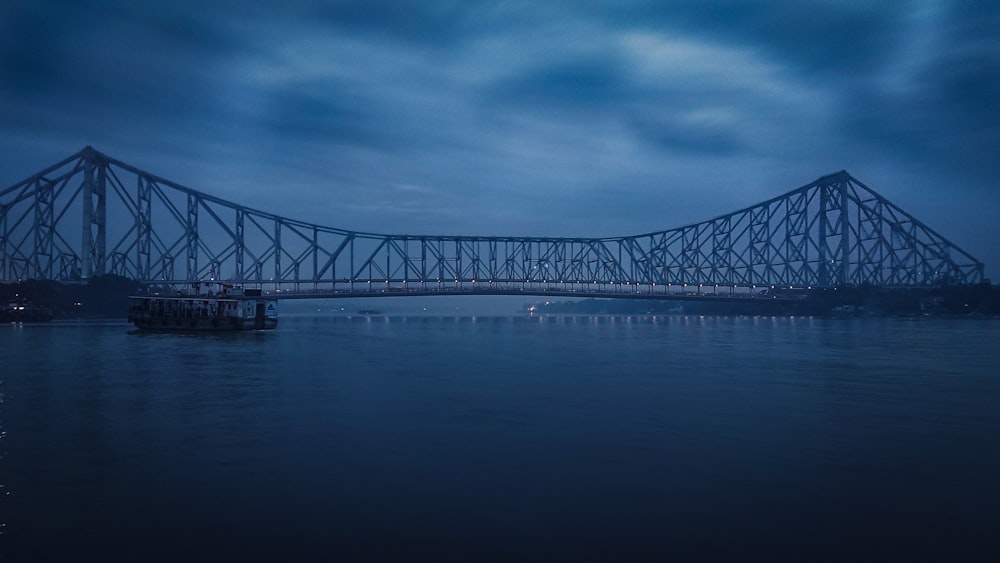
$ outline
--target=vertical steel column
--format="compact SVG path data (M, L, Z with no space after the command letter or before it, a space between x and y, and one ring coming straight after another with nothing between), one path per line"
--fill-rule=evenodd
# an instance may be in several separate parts
M438 273L437 280L440 284L445 277L445 268L447 260L444 249L444 241L440 239L437 242L437 253Z
M767 206L765 206L750 209L749 225L750 235L750 275L748 280L751 284L768 282L767 276L770 266L769 262L770 256L769 248L770 242L769 215ZM763 275L758 271L758 267L764 267Z
M319 272L318 255L319 251L318 238L318 227L314 226L312 228L312 238L310 251L311 251L313 260L312 269L312 278L314 281L314 289L318 289L317 285L319 281Z
M425 289L425 284L427 280L426 262L427 258L427 241L425 237L420 237L421 255L421 262L420 271L421 285L421 289Z
M489 246L489 271L488 276L491 280L498 277L497 264L497 242L494 240L490 240L488 244Z
M400 241L403 246L403 267L404 265L403 280L408 281L410 277L410 269L411 263L409 242L409 238L404 238Z
M141 280L149 280L151 275L150 251L152 234L151 215L151 182L145 181L142 176L137 176L138 185L137 202L138 207L136 217L137 243L137 277Z
M104 164L99 162L96 151L88 147L80 153L84 164L84 172L82 205L83 217L82 225L81 278L87 279L94 275L104 273L106 250L106 172Z
M81 153L84 166L82 209L81 261L81 278L85 280L91 277L93 265L93 254L94 246L92 238L92 225L94 218L93 207L92 203L94 190L94 177L95 157L93 151L86 148Z
M279 284L282 280L281 261L282 248L281 243L281 221L277 219L274 219L274 239L273 243L274 247L274 281Z
M107 165L101 161L97 169L98 175L92 198L86 200L88 205L94 204L94 223L92 227L96 228L93 247L94 251L94 257L91 266L93 275L106 273L107 246L106 239L106 197L107 175Z
M391 239L385 239L380 246L385 249L386 254L385 259L385 264L384 277L387 283L391 277L390 259L392 252L392 248Z
M838 183L841 211L840 219L841 225L840 253L841 261L840 284L845 285L849 283L850 279L850 247L849 243L850 235L850 219L848 209L849 202L847 181L842 178Z
M186 238L187 246L187 269L186 276L188 281L193 281L197 280L198 274L198 208L199 202L197 197L192 193L188 193L187 202Z
M234 252L235 268L234 277L235 281L240 282L244 281L244 264L245 242L244 213L244 209L236 208L236 230L234 244Z
M827 239L829 227L827 214L828 208L828 191L826 186L821 185L816 188L819 192L819 231L817 243L819 258L818 285L826 287L830 286L830 280L828 248Z

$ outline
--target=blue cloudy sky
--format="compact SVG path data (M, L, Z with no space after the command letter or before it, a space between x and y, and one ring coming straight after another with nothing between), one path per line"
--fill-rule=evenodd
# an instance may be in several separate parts
M1000 217L1000 110L1000 1L673 1L545 2L397 1L92 1L0 0L0 184L8 186L88 144L129 164L218 196L294 218L350 229L393 233L588 236L635 234L688 224L753 204L843 168L987 263L987 274L999 278L1000 252L994 224Z

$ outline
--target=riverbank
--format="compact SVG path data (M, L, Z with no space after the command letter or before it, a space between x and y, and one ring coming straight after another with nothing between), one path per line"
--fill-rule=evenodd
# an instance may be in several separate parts
M793 300L765 299L736 302L680 301L641 299L613 299L543 300L525 305L525 309L536 314L691 314L714 315L770 315L779 316L798 315L831 316L946 316L1000 317L1000 286L982 285L911 289L885 289L870 287L862 287L813 290L808 298Z
M92 278L86 282L67 283L45 280L27 280L17 283L0 284L0 302L5 303L16 301L23 302L37 309L49 309L52 319L93 318L105 318L124 317L128 309L128 297L139 289L139 284L127 278L110 275L103 275Z
M422 311L455 313L479 308L483 303L503 302L503 306L484 307L492 312L499 308L541 314L690 314L717 315L763 315L786 316L792 315L881 316L1000 316L1000 285L982 285L911 289L884 289L872 287L850 287L812 290L806 299L765 299L736 302L679 301L646 299L593 298L561 300L543 299L519 307L507 297L479 296L475 302L447 303L441 301L442 297L432 297L420 302L415 298L385 298L387 303L402 299L409 305L423 304ZM124 318L128 309L128 297L140 291L140 284L127 278L103 274L81 283L65 283L41 280L28 280L18 283L0 284L0 303L22 301L35 307L49 309L54 319L93 318ZM353 301L335 300L338 308L350 304L353 311L361 306ZM412 309L397 306L400 315ZM302 304L304 311L315 306ZM362 304L367 308L371 302L366 299Z

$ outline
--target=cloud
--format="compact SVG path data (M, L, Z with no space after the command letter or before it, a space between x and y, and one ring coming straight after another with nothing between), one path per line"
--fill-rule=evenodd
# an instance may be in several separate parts
M525 107L544 107L557 111L561 109L590 111L597 107L615 106L629 100L628 78L622 70L619 62L612 60L596 60L589 58L584 61L568 61L532 68L516 76L503 78L487 89L487 99L503 104Z
M626 0L600 8L598 17L621 26L667 35L679 33L698 34L704 41L761 51L764 55L783 61L803 74L818 75L850 74L875 64L892 45L902 16L907 12L906 4L893 2L870 3L829 0L799 1L792 0L764 1L723 0L707 3L694 0L681 0L670 3L669 7L654 2Z
M976 194L983 208L1000 208L992 191L999 126L993 106L999 97L998 8L990 3L895 3L692 1L590 3L566 2L235 2L39 2L7 7L0 28L0 165L7 184L34 172L25 163L47 164L88 144L152 172L241 203L309 221L368 231L512 234L625 234L684 224L741 208L841 168L877 179L873 188L921 195L941 193L939 178L949 178L948 193Z
M991 183L996 171L992 150L1000 140L1000 116L991 109L1000 95L1000 44L996 43L994 30L1000 23L1000 8L994 7L973 12L956 9L953 4L932 5L936 9L917 12L907 19L907 31L898 47L880 70L842 88L840 134L868 147L878 147L899 161L921 167L933 162L951 169L959 169L975 178L975 189L984 182Z

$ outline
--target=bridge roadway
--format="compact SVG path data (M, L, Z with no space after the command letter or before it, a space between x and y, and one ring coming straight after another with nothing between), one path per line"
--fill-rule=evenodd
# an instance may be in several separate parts
M742 302L780 301L792 302L802 301L813 295L812 288L756 288L659 286L617 285L614 289L556 288L532 287L490 287L487 283L470 286L448 286L436 288L421 287L413 288L399 286L377 287L384 284L365 284L362 289L262 290L263 295L284 300L343 298L405 297L428 296L530 296L576 298L599 298L721 302L737 303Z

